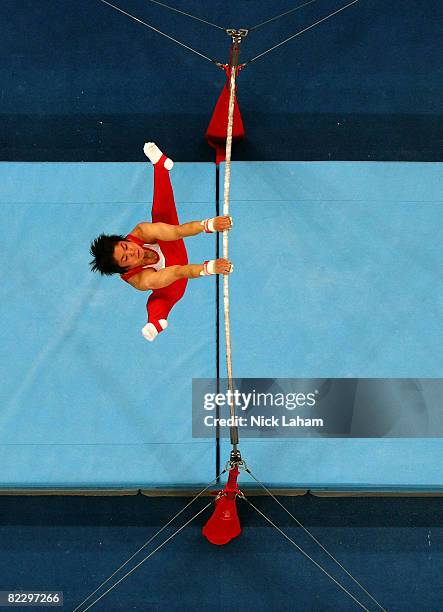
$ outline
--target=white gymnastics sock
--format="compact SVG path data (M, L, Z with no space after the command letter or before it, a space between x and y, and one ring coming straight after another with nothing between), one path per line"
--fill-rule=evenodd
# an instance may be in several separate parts
M151 323L148 323L142 328L141 333L145 339L152 342L158 336L158 332L155 326ZM159 319L159 323L163 330L168 326L168 322L164 319Z
M152 142L147 142L149 143L145 143L143 150L145 154L154 165L162 158L163 152L158 148L156 144ZM173 165L173 161L169 158L167 158L164 163L164 166L168 171L172 169Z

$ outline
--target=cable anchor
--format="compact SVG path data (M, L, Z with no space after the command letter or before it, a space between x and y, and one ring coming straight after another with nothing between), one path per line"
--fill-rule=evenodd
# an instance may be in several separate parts
M226 471L229 471L236 467L241 470L242 469L246 471L248 470L246 462L242 459L240 451L237 449L231 451L230 458L227 462L225 468Z
M231 37L233 43L240 44L243 38L245 38L248 34L249 30L244 28L238 29L233 29L229 28L225 30L227 35Z

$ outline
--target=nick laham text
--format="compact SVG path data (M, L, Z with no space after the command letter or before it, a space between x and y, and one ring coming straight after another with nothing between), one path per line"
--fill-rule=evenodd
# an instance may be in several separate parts
M315 419L303 418L299 416L290 418L285 415L281 417L269 416L271 417L259 416L255 416L244 417L238 416L227 418L217 418L211 415L207 415L204 419L204 423L206 427L292 427L323 427L323 419Z

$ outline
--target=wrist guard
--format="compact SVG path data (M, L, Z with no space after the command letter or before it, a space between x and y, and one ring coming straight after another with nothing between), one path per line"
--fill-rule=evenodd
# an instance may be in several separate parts
M217 273L214 271L215 265L215 260L208 260L203 263L203 269L204 270L200 271L200 276L202 276L213 275Z
M215 232L214 227L214 218L210 218L212 219L208 219L202 220L200 224L203 228L205 233L213 233Z

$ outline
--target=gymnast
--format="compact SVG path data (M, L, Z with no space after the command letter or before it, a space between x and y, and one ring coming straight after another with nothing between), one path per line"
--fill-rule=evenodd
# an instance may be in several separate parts
M151 342L168 326L167 318L172 308L183 296L189 279L216 274L230 274L233 269L231 262L225 259L208 260L201 264L189 264L183 238L203 233L221 232L232 228L232 217L223 216L180 224L178 218L169 173L173 166L172 160L166 157L154 143L145 143L143 151L154 166L154 192L151 216L153 222L140 222L127 236L102 234L91 243L90 254L94 257L90 264L91 270L105 275L120 274L121 278L140 291L152 290L147 302L148 321L142 330L142 335Z

